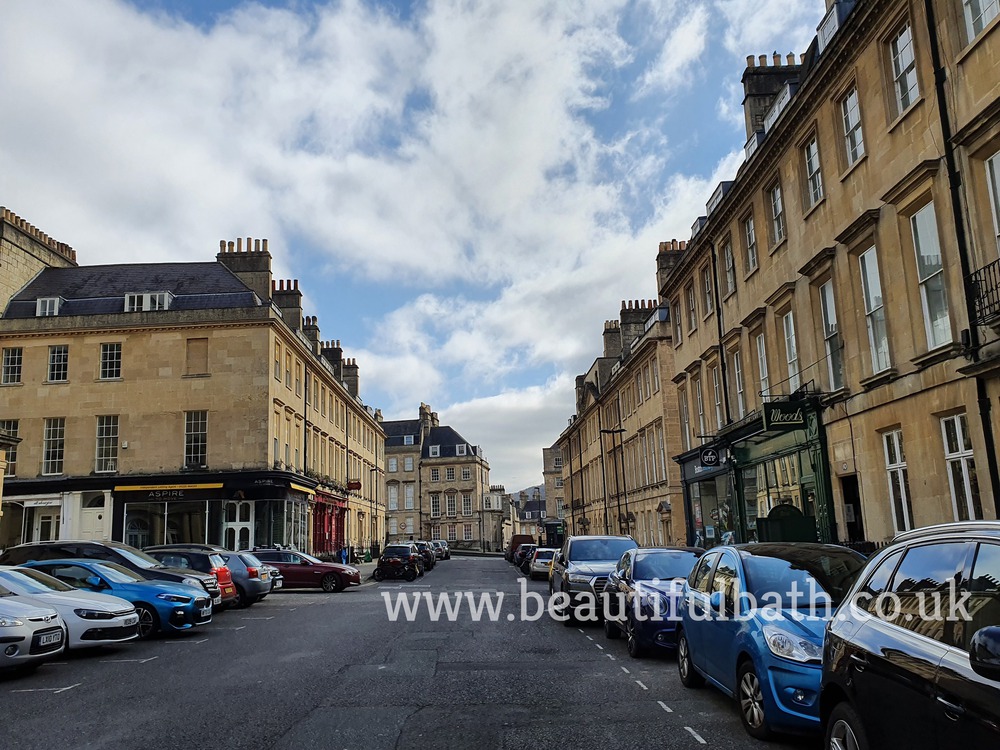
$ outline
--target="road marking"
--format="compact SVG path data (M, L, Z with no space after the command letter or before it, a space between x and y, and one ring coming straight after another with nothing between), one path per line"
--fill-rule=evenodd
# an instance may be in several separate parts
M648 687L644 685L641 681L637 680L634 681L644 690L648 690Z
M701 744L707 744L706 742L693 728L686 726L685 729Z
M603 650L605 650L602 648L604 647L599 644L595 644L598 649Z
M137 663L144 664L158 658L158 656L154 656L144 659L125 659L103 660L99 663Z
M39 666L47 666L66 665L69 663L67 662L46 662Z
M626 667L622 666L621 668L624 673L629 674L630 674L630 672Z
M616 658L614 655L610 654L605 654L607 657L613 661L617 659Z
M169 640L161 641L161 643L174 644L190 644L195 645L207 642L210 639L206 639L196 640L198 641L175 640Z
M274 619L274 616L267 616L265 617L243 617L240 619L245 620L270 620Z
M46 688L24 689L20 689L9 691L15 693L42 692L51 692L55 694L61 693L72 689L82 684L83 683L77 683L73 685L61 688Z
M592 641L594 640L591 636L587 635L586 637L587 639Z
M666 712L671 713L673 712L671 708L668 706L661 700L662 701L657 701L658 703Z

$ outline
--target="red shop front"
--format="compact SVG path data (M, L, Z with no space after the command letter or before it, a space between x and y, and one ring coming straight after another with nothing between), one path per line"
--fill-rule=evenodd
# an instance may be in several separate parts
M317 555L332 554L339 551L344 546L345 527L347 508L346 500L334 496L317 489L315 496L315 506L313 512L313 554Z

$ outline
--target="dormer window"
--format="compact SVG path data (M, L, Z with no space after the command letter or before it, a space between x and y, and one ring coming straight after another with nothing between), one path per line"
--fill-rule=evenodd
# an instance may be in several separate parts
M412 435L404 435L404 445L405 445L409 446L414 444L414 436Z
M440 457L440 445L430 445L429 448L429 457Z
M62 300L58 297L50 297L46 298L38 298L36 301L36 317L58 316L60 305Z
M133 312L152 311L169 309L173 295L165 291L159 292L131 293L125 294L125 312Z
M463 456L467 455L466 450L467 445L463 444L457 444L456 447L456 456Z

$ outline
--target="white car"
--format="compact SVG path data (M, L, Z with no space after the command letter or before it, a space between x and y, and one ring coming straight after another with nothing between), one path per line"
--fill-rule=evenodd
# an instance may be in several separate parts
M40 607L18 601L18 597L0 584L0 670L15 670L26 672L33 670L45 659L61 652L65 646L64 627L62 620L56 611L49 607Z
M15 594L9 599L41 607L48 607L57 611L68 630L69 637L65 648L81 648L102 646L135 639L138 635L138 615L132 603L119 597L76 589L39 570L10 566L0 566L0 585Z

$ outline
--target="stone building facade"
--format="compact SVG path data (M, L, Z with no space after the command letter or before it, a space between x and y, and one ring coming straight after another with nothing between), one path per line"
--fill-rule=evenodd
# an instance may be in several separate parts
M0 547L31 540L70 538L116 539L138 546L168 542L210 542L237 548L280 543L323 554L372 542L383 534L384 437L378 412L359 400L357 362L343 358L339 342L322 342L316 318L302 315L302 294L295 280L272 281L267 241L223 242L214 262L80 266L44 269L13 296L0 320L0 347L3 353L0 427L20 438L15 461L7 464L5 513L0 526Z
M13 295L45 268L65 268L77 265L75 252L69 245L57 241L6 208L0 206L0 312L4 309Z
M606 321L603 334L603 353L576 382L576 412L557 442L562 455L563 489L570 502L564 518L570 534L622 533L633 535L641 545L683 544L685 535L678 466L669 459L678 444L677 399L666 397L674 367L674 352L668 308L653 301L639 300L622 303L619 321ZM679 247L665 252L679 253Z
M491 495L488 464L481 446L473 445L451 427L441 425L437 413L422 402L417 420L387 421L383 423L386 436L386 475L387 515L386 538L387 542L410 539L446 539L452 548L483 549L496 538L496 530L487 522L493 517L486 509L486 498Z
M995 518L998 503L997 426L992 407L999 395L996 322L1000 312L997 263L1000 205L1000 90L997 19L963 17L962 3L873 0L829 3L816 38L802 57L748 57L743 76L747 130L746 159L734 179L718 185L680 258L658 274L659 296L672 310L675 371L689 542L709 545L732 540L808 538L868 545L880 543L902 529L967 518Z

